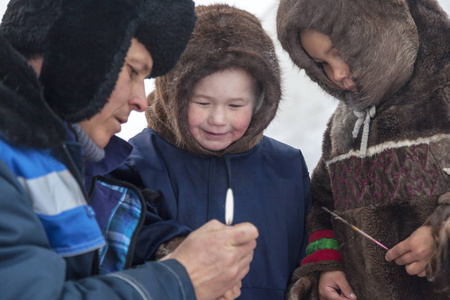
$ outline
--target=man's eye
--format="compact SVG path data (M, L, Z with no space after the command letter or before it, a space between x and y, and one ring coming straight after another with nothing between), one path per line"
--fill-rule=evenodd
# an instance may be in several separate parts
M135 69L131 66L129 66L130 76L133 78L138 76L140 74L135 70L137 69Z

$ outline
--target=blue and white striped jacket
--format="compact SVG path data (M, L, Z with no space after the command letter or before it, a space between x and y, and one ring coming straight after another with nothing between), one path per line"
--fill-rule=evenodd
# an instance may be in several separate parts
M51 248L63 257L68 257L83 254L98 249L104 245L105 241L96 220L94 211L86 202L84 193L81 186L65 166L51 155L49 150L40 150L14 146L0 139L0 156L15 175L26 191L32 203L33 210L39 218L46 232Z

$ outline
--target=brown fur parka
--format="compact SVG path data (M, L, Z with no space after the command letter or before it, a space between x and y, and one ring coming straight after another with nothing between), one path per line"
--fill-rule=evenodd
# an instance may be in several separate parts
M149 127L161 135L171 143L180 148L196 154L221 156L225 154L246 152L255 147L262 138L263 132L275 116L281 97L280 71L272 40L263 29L259 20L253 15L245 11L226 5L196 6L197 21L192 35L186 49L174 69L164 76L155 79L155 89L148 97L148 106L146 115ZM193 90L197 82L203 78L216 72L231 68L242 68L251 74L263 89L262 107L254 113L249 127L244 135L225 149L221 151L211 151L202 147L191 135L188 127L187 110Z
M325 258L304 264L295 271L289 299L318 299L317 286L319 271L343 270L358 299L450 299L450 292L438 292L426 278L408 275L404 267L385 260L385 250L357 233L338 220L334 220L321 206L325 206L390 248L407 238L421 225L432 225L440 252L435 259L435 268L427 268L438 276L441 288L449 285L448 231L450 180L450 83L450 23L448 17L435 0L280 0L277 18L278 38L294 63L327 92L341 101L331 117L324 135L322 156L312 175L313 208L309 216L309 234L325 230L333 230L343 260ZM321 67L311 59L301 46L299 35L302 29L313 29L327 35L349 66L358 91L354 93L338 89L327 77Z

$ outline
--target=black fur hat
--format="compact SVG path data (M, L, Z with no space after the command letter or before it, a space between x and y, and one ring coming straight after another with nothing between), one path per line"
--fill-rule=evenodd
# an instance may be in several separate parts
M66 138L66 132L63 122L49 108L42 95L42 91L39 81L35 72L30 65L4 38L0 37L0 137L7 140L16 146L30 147L42 149L55 147L61 144Z
M62 12L61 18L55 21L48 34L48 50L45 55L40 79L44 86L44 97L59 116L68 121L73 123L88 119L100 111L106 103L115 85L133 36L137 38L151 54L154 64L150 77L158 76L166 73L173 67L186 46L195 24L196 17L192 0L140 0L136 1L118 0L85 0L81 1L63 0L61 8Z
M46 48L46 37L50 27L53 23L61 14L60 7L61 0L11 0L8 4L0 25L0 34L18 51L28 59L42 55Z

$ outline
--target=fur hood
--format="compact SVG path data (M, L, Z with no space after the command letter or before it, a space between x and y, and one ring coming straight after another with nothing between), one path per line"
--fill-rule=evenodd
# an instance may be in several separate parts
M50 148L62 144L66 136L66 132L63 122L52 112L43 98L42 93L42 89L35 72L25 59L8 44L5 39L0 38L0 136L15 145L19 146L41 148Z
M411 0L403 1L382 0L374 2L362 0L353 1L345 0L334 1L340 5L330 3L320 6L314 1L308 6L309 0L281 0L277 18L278 36L281 42L295 63L301 68L326 91L341 101L330 121L330 132L333 145L324 145L323 149L325 158L346 153L350 147L356 150L359 145L364 146L361 133L356 140L352 134L357 121L353 110L361 110L376 104L376 116L370 126L369 144L374 145L390 140L414 139L449 131L448 119L450 115L448 103L450 92L450 23L447 15L435 0ZM335 88L323 71L307 54L300 45L299 34L302 28L312 28L330 35L331 39L349 65L360 93L352 93ZM364 27L371 32L370 41L363 41L364 36L370 36L360 30ZM343 9L345 15L333 16L336 9ZM360 53L356 58L348 55L360 48ZM414 55L406 55L414 43ZM330 15L322 14L319 7L328 12L331 8ZM353 12L357 17L350 18L347 11ZM396 50L401 54L397 58L392 58ZM305 17L299 19L300 10ZM389 29L388 23L394 28ZM336 24L332 25L331 18ZM318 12L312 14L313 9ZM358 95L363 98L357 100ZM413 58L412 62L405 63ZM360 25L355 26L354 21Z
M269 124L276 114L281 97L280 71L272 40L263 29L258 19L248 12L226 5L212 5L210 6L198 6L196 10L198 18L193 33L186 49L174 69L165 76L157 78L155 82L155 90L148 97L148 108L146 114L149 127L166 138L171 143L185 150L198 154L221 156L228 153L243 153L255 147L262 137L263 131ZM247 132L237 141L222 151L216 152L210 151L201 147L189 132L187 115L188 103L194 87L199 80L218 71L235 67L243 68L255 78L263 89L264 96L261 108L254 114Z
M379 0L375 1L367 0L323 0L319 1L305 0L281 0L277 16L277 25L278 37L283 47L297 66L305 70L308 76L330 94L342 101L351 109L360 110L385 102L388 98L407 85L414 85L413 91L428 90L422 83L432 76L435 82L448 81L448 72L442 72L442 65L448 69L449 47L448 17L435 0ZM340 52L344 61L349 65L353 79L357 86L358 93L339 90L327 77L321 68L307 54L301 46L299 35L302 29L313 29L329 36L332 42ZM433 24L440 31L427 31L428 24Z

